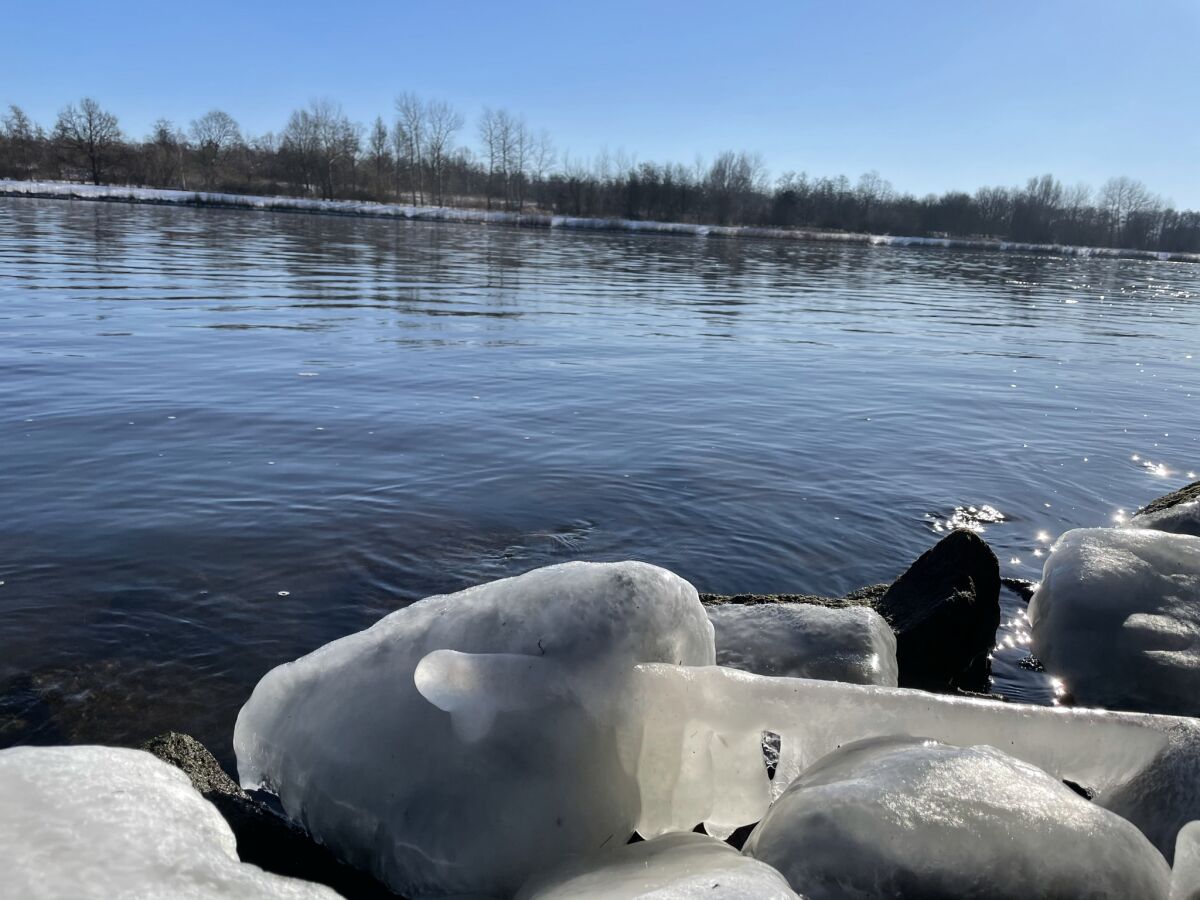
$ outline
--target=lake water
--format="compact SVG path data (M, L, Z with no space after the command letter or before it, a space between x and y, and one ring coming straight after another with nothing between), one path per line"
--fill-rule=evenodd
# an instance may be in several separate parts
M194 732L228 762L235 713L263 672L421 597L569 559L644 559L670 568L706 591L838 593L894 577L933 542L956 507L992 505L1005 520L983 526L1006 575L1037 579L1049 541L1066 528L1105 523L1190 478L1200 462L1196 416L1200 387L1200 268L1189 264L406 223L297 215L0 199L0 742L134 741L169 728ZM1046 679L1020 669L1022 604L1009 592L994 670L997 691L1046 701Z

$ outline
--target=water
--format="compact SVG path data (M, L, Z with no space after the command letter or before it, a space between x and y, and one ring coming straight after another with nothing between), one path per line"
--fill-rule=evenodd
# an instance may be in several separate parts
M838 593L895 576L934 541L955 510L984 529L1008 576L1037 578L1049 540L1068 527L1105 523L1186 480L1200 465L1196 423L1200 267L1180 264L604 233L592 234L51 201L0 200L0 745L26 741L135 741L170 727L195 733L229 762L233 717L262 672L421 597L569 559L644 559L672 568L703 590ZM1021 602L1009 594L994 671L997 691L1044 702L1051 696L1044 677L1022 670ZM970 514L986 503L1004 517Z

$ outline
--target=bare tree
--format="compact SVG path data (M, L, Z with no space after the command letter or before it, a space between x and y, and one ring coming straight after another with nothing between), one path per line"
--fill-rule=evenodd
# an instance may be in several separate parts
M483 148L483 154L487 162L487 167L485 189L487 209L491 209L494 190L494 180L498 167L500 152L499 127L497 120L497 114L489 108L485 107L481 116L478 127L479 135Z
M532 141L530 152L530 176L537 190L541 191L546 180L553 170L556 162L556 152L550 134L543 128ZM540 202L540 198L535 198L535 202Z
M213 186L219 165L226 160L231 151L242 143L242 138L238 123L227 113L218 109L213 109L190 123L190 134L204 174L204 184L209 187Z
M445 204L444 191L445 165L452 152L454 135L464 126L463 116L442 100L427 104L424 111L426 156L430 166L435 193L435 203L440 206Z
M352 188L358 155L361 151L362 128L350 122L339 104L326 98L311 101L308 110L309 124L321 179L323 198L334 199L338 170L345 169L350 172Z
M8 166L12 172L22 178L33 178L35 151L42 138L39 128L33 124L25 112L18 105L9 105L9 110L0 121L0 136L5 146Z
M413 93L405 92L396 97L395 106L397 117L395 125L397 147L402 150L402 159L409 174L411 201L414 205L424 204L423 153L425 144L426 110L424 103Z
M106 165L121 141L122 137L116 116L100 107L99 103L91 97L84 97L78 107L70 103L59 113L55 128L55 140L66 150L85 157L94 184L99 185Z
M318 152L319 144L316 126L313 115L306 109L299 109L291 113L280 140L280 156L289 181L299 183L305 195L311 191L319 170Z
M186 189L186 181L184 177L183 154L186 140L169 120L161 118L156 121L151 133L144 144L147 157L147 170L151 183L160 187L166 187L178 185Z
M368 154L372 167L375 183L375 191L382 195L388 182L387 169L392 165L392 158L390 150L390 139L388 129L382 117L377 116L372 126L368 139Z
M1131 216L1143 213L1157 205L1157 198L1153 196L1141 181L1124 176L1107 179L1100 189L1099 204L1108 221L1111 241L1117 242L1121 237Z

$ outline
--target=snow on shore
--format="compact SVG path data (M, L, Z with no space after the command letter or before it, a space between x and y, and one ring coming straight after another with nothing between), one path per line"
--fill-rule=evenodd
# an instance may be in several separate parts
M608 218L586 218L487 210L219 193L43 181L20 181L0 179L0 196L84 200L318 213L374 218L507 225L575 230L643 232L710 237L759 238L906 247L932 247L1030 253L1076 257L1126 258L1167 261L1200 262L1200 254L1026 243L986 239L944 238L784 229L754 226L725 226Z

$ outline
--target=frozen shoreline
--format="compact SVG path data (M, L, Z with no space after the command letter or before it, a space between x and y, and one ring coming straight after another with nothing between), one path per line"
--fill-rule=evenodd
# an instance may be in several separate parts
M446 207L437 207L172 190L42 181L19 181L0 179L0 197L80 200L311 213L385 219L398 219L576 230L642 232L728 238L756 238L901 247L927 247L1032 253L1068 257L1093 257L1200 263L1200 254L1047 244L1036 244L982 239L921 237L771 228L758 226L723 226L607 218L587 218Z

